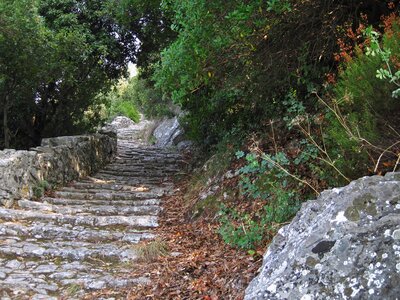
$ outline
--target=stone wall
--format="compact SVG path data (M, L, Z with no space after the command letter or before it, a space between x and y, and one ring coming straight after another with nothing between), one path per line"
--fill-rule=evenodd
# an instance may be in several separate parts
M26 198L30 198L33 194L33 189L39 183L44 180L50 183L59 184L65 183L75 179L89 175L95 172L102 166L110 161L116 153L116 135L112 133L100 134L76 136L69 136L44 139L39 147L33 148L29 151L13 150L7 149L0 152L0 205L11 206L15 199Z

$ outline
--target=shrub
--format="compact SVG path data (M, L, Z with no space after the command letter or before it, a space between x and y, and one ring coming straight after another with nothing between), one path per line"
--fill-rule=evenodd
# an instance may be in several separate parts
M33 198L38 199L42 197L46 191L50 190L51 189L51 185L45 180L41 180L43 181L39 181L32 189L33 193Z
M129 98L144 115L149 118L153 118L172 117L176 108L172 105L172 101L162 95L161 90L153 86L149 80L139 78L139 75L130 79L124 96Z
M124 100L116 103L112 106L111 111L111 115L113 116L117 115L121 115L125 116L129 118L136 123L140 121L140 115L133 103L129 101Z
M368 150L377 151L383 151L373 144L385 145L392 139L388 137L387 123L397 124L397 115L400 109L400 101L392 96L397 87L394 76L394 71L388 75L388 68L397 69L400 56L400 18L392 16L385 19L385 32L380 43L378 39L378 34L370 28L366 31L368 38L362 52L360 48L356 51L356 56L349 60L344 67L344 71L340 75L334 90L335 99L326 104L329 108L326 114L328 124L326 130L326 141L330 154L335 160L338 167L351 179L357 178L362 174L367 174L371 165Z
M256 210L249 212L241 212L233 208L222 206L219 218L220 225L219 232L225 242L230 245L244 249L253 249L274 236L281 224L291 219L299 209L299 200L296 192L286 188L276 182L271 188L267 203Z
M219 232L225 242L233 246L245 249L251 249L256 247L273 236L280 225L292 218L299 208L300 200L300 195L294 189L299 190L302 183L291 180L290 175L282 170L291 163L284 152L279 152L274 155L250 153L246 155L241 151L236 152L237 158L245 158L247 163L238 170L241 175L241 179L239 184L243 195L249 198L247 200L252 202L254 207L250 210L241 211L236 208L226 206L222 206L219 219L220 223Z

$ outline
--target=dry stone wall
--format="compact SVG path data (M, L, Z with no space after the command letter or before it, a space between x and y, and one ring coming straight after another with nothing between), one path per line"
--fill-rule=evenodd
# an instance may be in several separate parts
M9 207L13 205L15 199L28 198L32 197L34 187L44 180L50 183L60 184L65 183L78 178L90 175L112 159L116 152L117 141L115 133L109 132L108 133L100 134L76 136L68 136L44 139L39 147L33 148L29 151L14 150L8 149L0 151L0 204Z

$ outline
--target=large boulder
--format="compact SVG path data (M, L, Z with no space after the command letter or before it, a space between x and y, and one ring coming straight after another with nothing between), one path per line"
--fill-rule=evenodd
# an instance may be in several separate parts
M290 224L281 228L266 252L260 273L251 283L247 289L245 299L301 299L305 300L318 299L399 299L400 291L400 173L389 173L385 177L377 176L361 178L342 188L337 188L323 192L316 200L304 203L300 211Z
M177 117L172 118L164 120L158 125L153 134L156 139L156 146L161 147L169 147L177 145L184 140L184 131L180 125Z
M116 132L121 129L129 128L130 127L134 127L136 123L131 120L130 118L123 116L117 116L110 122L112 123L108 123L101 129L104 131L112 131Z

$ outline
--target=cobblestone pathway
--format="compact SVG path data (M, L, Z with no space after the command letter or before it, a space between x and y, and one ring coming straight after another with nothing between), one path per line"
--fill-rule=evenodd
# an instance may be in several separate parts
M118 154L114 162L108 165L91 177L77 181L54 192L51 197L43 197L40 202L21 199L13 209L0 208L0 299L78 299L88 292L105 288L122 288L139 283L146 283L148 278L130 278L129 262L136 258L135 244L142 240L154 238L151 229L157 226L157 216L160 211L160 199L163 195L172 191L172 183L167 179L179 170L180 155L170 151L142 145L135 138L141 126L133 126L118 130Z

